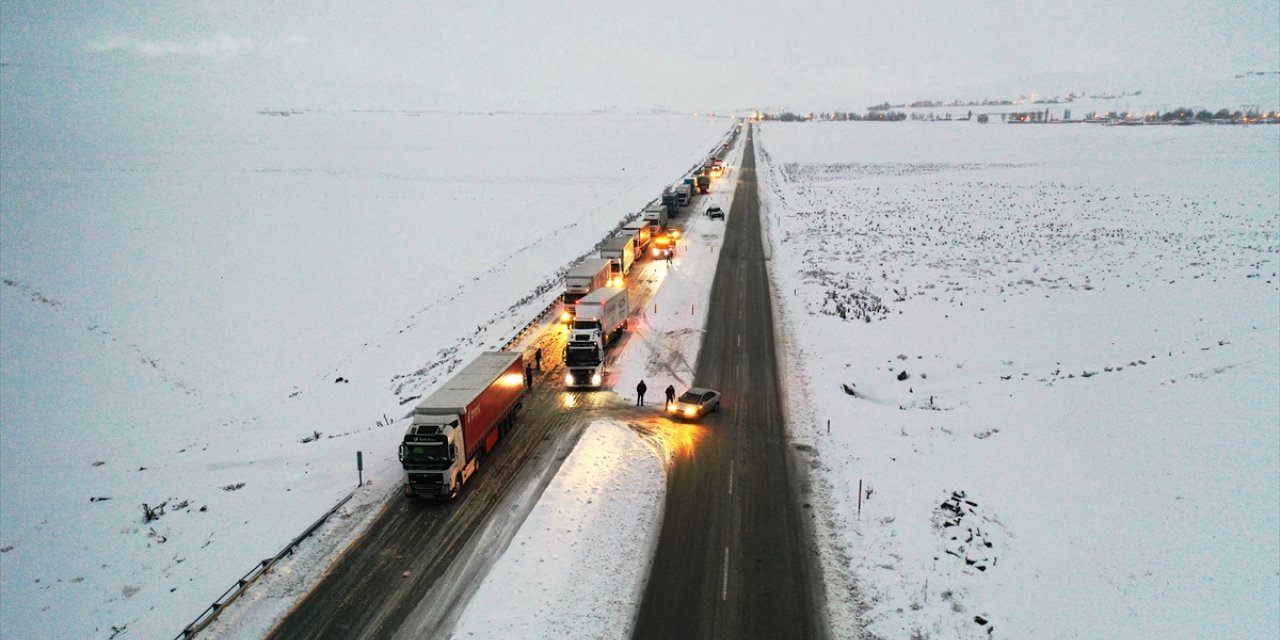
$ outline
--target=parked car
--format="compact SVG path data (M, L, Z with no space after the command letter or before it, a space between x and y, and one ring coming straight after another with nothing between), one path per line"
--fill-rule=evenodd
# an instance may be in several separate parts
M667 412L676 417L692 419L698 419L707 413L718 410L720 402L720 395L718 391L702 388L691 388L667 406Z
M725 219L725 214L721 207L717 206L711 206L706 210L706 214L709 218L714 219Z

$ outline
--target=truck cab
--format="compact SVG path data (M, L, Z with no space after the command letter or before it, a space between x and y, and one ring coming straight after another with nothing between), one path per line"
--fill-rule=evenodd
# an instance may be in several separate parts
M400 447L399 458L406 473L406 495L445 498L456 497L462 485L476 469L474 464L463 467L458 453L461 446L461 418L456 415L416 415Z

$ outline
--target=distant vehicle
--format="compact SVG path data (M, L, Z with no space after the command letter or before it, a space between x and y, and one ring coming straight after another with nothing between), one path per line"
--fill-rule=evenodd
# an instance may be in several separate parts
M672 256L674 248L674 240L670 233L662 233L654 238L652 244L652 256L656 259L664 259Z
M635 255L637 259L643 256L650 242L654 226L647 220L642 219L627 224L622 227L623 233L632 233L636 240L635 247Z
M675 402L667 405L667 413L675 417L697 420L707 413L719 410L721 396L718 391L702 388L691 388L679 397Z
M664 191L661 200L661 204L667 208L668 216L672 217L676 216L681 205L680 200L680 196L674 187L670 187Z
M696 177L698 192L701 194L708 194L711 183L711 175L700 175Z
M463 485L479 468L478 459L490 451L513 425L525 393L524 365L521 353L499 352L484 352L416 406L399 450L399 456L404 473L404 494L409 497L452 499L458 495Z
M607 285L610 277L612 260L606 258L586 259L581 263L568 271L565 276L565 290L563 296L564 307L560 318L561 322L572 322L574 315L574 303L591 292Z
M635 258L636 236L623 234L610 237L601 249L599 254L603 258L609 258L612 262L609 284L610 287L624 287L625 277L630 271Z
M711 219L725 219L725 213L720 206L710 206L706 211L706 215Z
M669 210L665 205L659 204L653 204L645 208L643 212L643 218L654 227L654 234L656 234L658 229L667 225L668 221Z
M683 207L688 205L691 201L693 193L693 186L690 184L681 183L683 184L676 185L673 190L677 196L677 203L678 207Z

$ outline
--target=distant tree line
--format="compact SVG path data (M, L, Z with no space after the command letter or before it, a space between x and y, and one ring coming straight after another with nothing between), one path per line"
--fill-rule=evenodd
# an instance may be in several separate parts
M816 120L833 121L900 121L908 119L906 113L894 111L872 111L865 114L860 114L853 112L833 112L817 114L812 113L798 114L789 111L777 113L765 113L760 115L760 119L766 121L797 122L804 122Z
M1237 110L1233 111L1223 108L1215 112L1204 109L1196 110L1192 108L1180 107L1171 111L1165 112L1159 115L1159 120L1163 122L1188 122L1195 121L1199 122L1228 121L1237 122L1247 117L1253 119L1260 119L1262 115L1255 110L1245 111Z
M1002 121L1014 123L1089 122L1119 122L1123 124L1152 123L1192 124L1196 123L1235 124L1280 124L1280 110L1264 111L1253 108L1232 110L1224 108L1213 111L1207 109L1180 107L1172 110L1155 113L1089 112L1083 120L1072 120L1071 110L1064 110L1059 117L1051 113L1049 109L1033 111L977 115L977 122L988 122L990 117L999 116ZM847 112L797 113L789 111L757 114L758 119L766 121L794 122L823 121L881 121L894 122L908 120L936 120L949 121L953 119L950 113L941 114L914 112L909 115L902 111L878 109L879 104L866 113ZM967 113L954 119L960 121L975 120L975 113L970 109Z

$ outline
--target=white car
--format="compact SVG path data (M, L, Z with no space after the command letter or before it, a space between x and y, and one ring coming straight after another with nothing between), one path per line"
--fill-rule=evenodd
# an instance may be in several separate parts
M718 391L702 388L691 388L667 406L667 412L675 417L691 419L695 420L710 412L718 410L721 396Z

